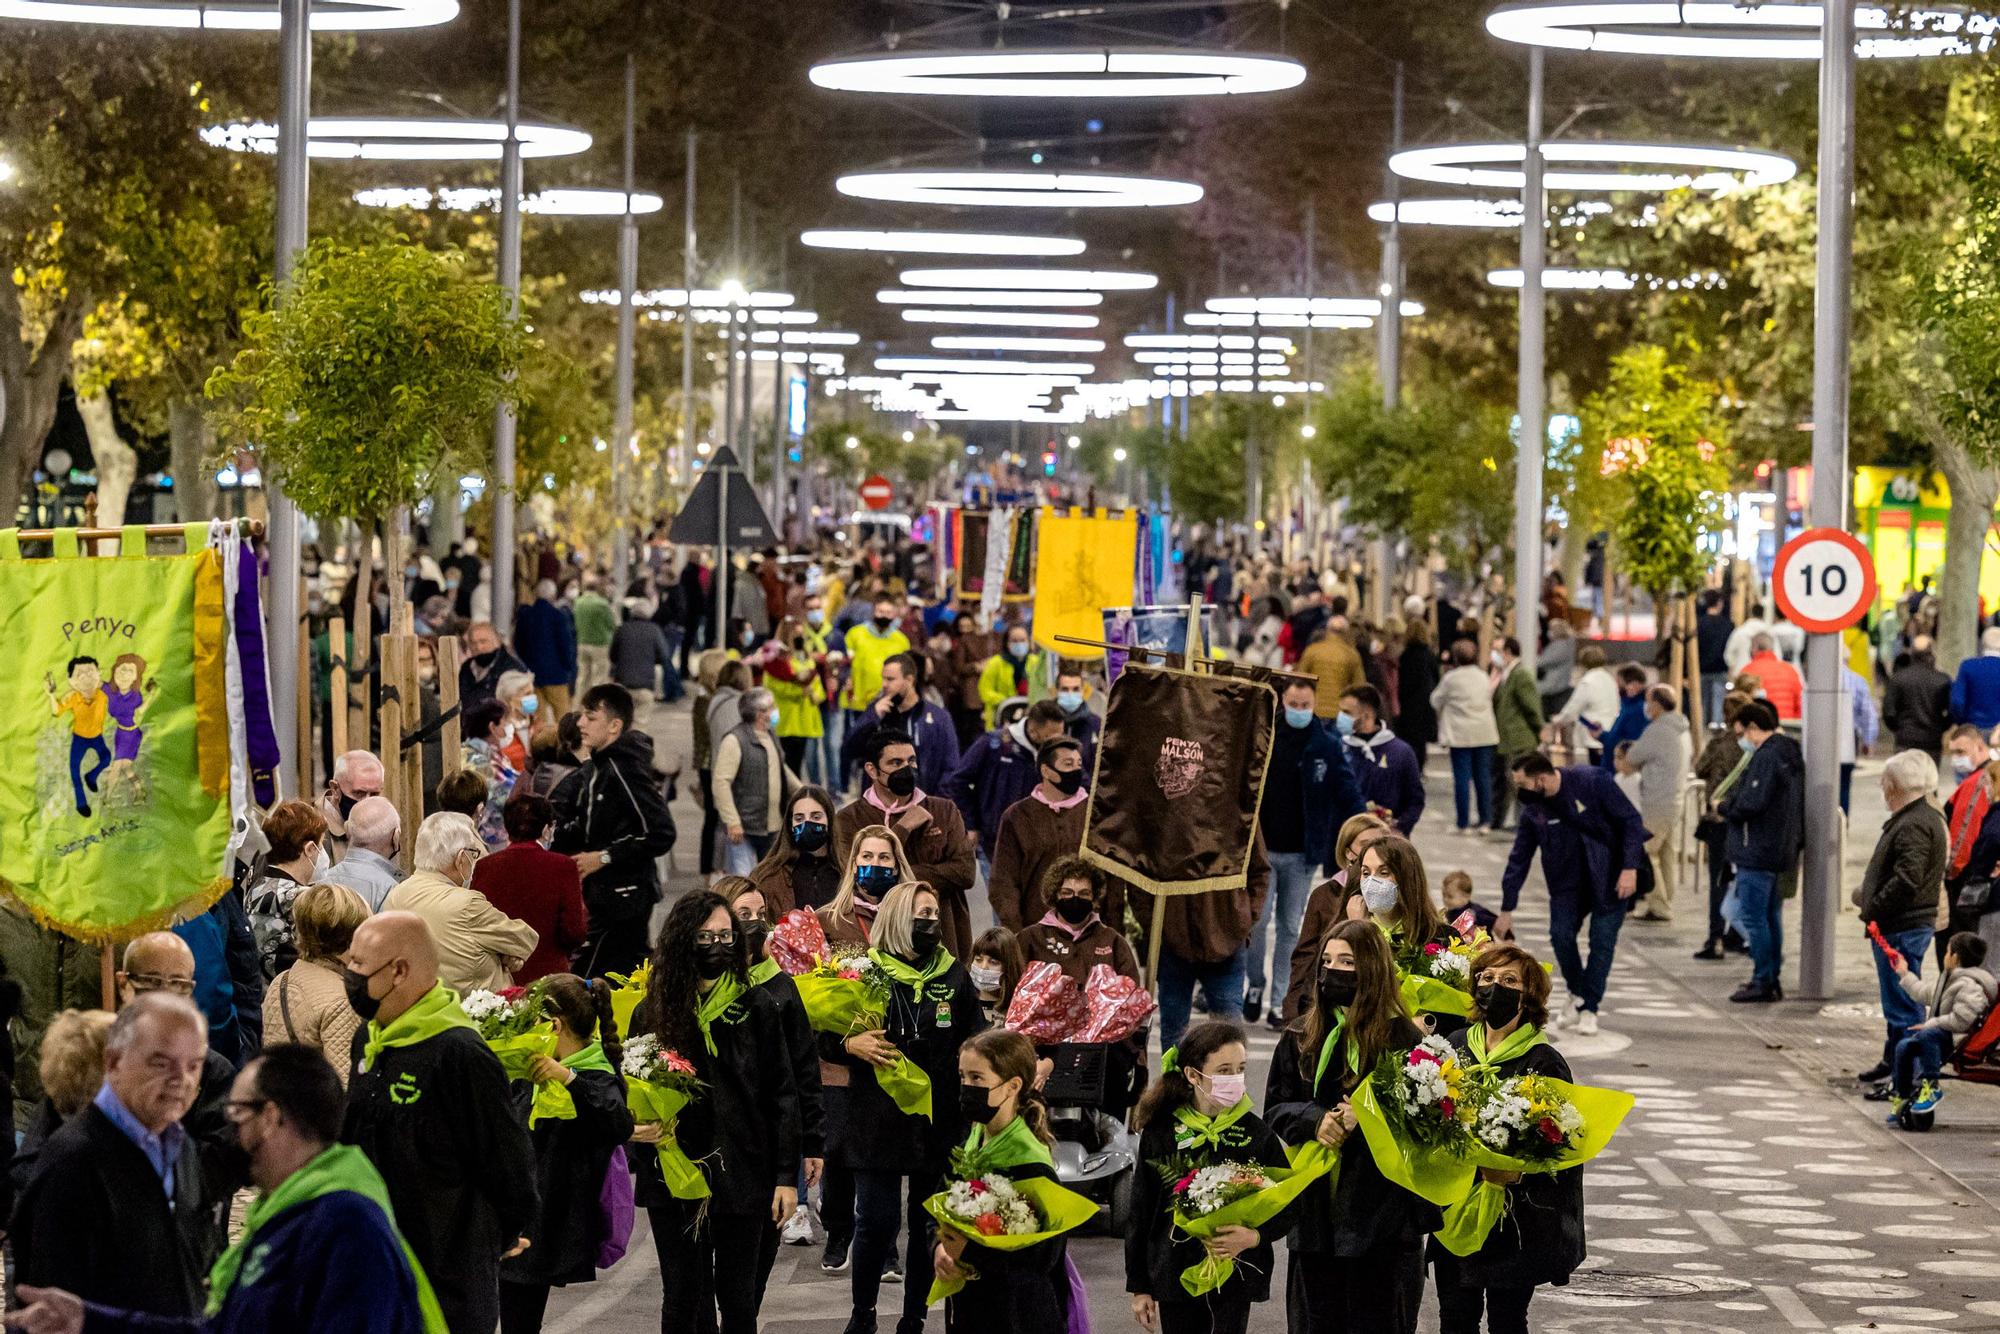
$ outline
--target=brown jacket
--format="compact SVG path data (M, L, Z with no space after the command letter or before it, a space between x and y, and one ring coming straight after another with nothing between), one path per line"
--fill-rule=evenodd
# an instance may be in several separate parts
M838 890L841 870L841 863L831 855L825 857L797 856L787 863L779 863L774 855L761 860L748 877L763 896L774 920L801 906L816 910L831 902Z
M1016 933L1024 963L1049 962L1055 964L1081 987L1086 983L1093 967L1101 963L1122 975L1142 982L1141 966L1133 949L1122 933L1100 921L1087 927L1081 936L1072 937L1066 927L1038 922Z
M1321 719L1332 719L1339 711L1339 703L1343 694L1366 680L1362 663L1357 651L1341 632L1329 630L1322 638L1307 646L1299 657L1296 667L1298 673L1316 678L1314 714Z
M987 660L1000 651L998 638L987 632L976 632L955 639L950 650L950 690L945 689L945 682L939 681L940 693L949 709L956 712L983 712L984 704L979 692L980 675Z
M1260 831L1256 836L1250 855L1246 888L1239 890L1166 896L1162 940L1165 949L1190 962L1207 965L1226 962L1247 942L1252 925L1265 900L1269 885L1269 865ZM1152 894L1135 886L1129 889L1129 900L1143 931L1152 929L1154 907Z
M1345 885L1337 877L1316 885L1309 894L1298 939L1290 961L1290 977L1284 1001L1284 1017L1288 1020L1299 1018L1315 975L1325 934L1341 920L1340 909L1346 897Z
M939 896L945 946L960 960L968 960L972 943L968 899L976 874L974 843L955 804L942 796L926 795L919 805L929 818L912 825L913 809L886 823L899 834L916 880L928 882ZM841 809L834 817L832 828L835 856L845 867L855 833L868 825L885 823L883 812L863 798Z
M989 898L999 925L1017 933L1047 912L1048 898L1043 881L1048 871L1059 859L1077 853L1083 840L1087 800L1059 812L1031 794L1007 807L996 836L988 888ZM1123 922L1122 885L1115 904L1107 902L1103 914L1108 922Z

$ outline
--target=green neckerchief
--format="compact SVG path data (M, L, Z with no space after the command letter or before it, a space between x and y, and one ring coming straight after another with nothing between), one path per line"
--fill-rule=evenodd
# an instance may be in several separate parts
M384 1179L359 1148L335 1144L322 1151L272 1191L259 1195L247 1210L241 1236L212 1266L206 1312L211 1318L222 1309L232 1288L248 1267L246 1282L253 1285L262 1275L265 1253L256 1242L262 1227L290 1209L338 1192L353 1192L375 1203L383 1212L414 1279L425 1334L449 1334L431 1284L396 1224Z
M925 985L943 975L955 961L953 955L945 948L939 947L927 964L918 967L876 948L870 948L867 956L893 980L910 987L921 997Z
M712 1026L718 1019L727 1020L729 1010L747 989L744 981L732 973L723 973L706 996L698 1000L695 1015L696 1021L701 1029L706 1050L712 1055L719 1054L712 1032Z
M456 1028L477 1029L475 1024L465 1013L455 992L440 983L386 1026L374 1021L369 1021L360 1068L364 1073L372 1068L378 1055L386 1048L414 1045Z
M1487 1030L1484 1024L1469 1026L1466 1035L1467 1046L1475 1067L1497 1066L1518 1057L1547 1041L1540 1027L1524 1024L1511 1033L1489 1052L1487 1048Z
M1018 1113L1004 1129L989 1140L984 1127L974 1126L959 1157L959 1166L970 1176L980 1176L992 1171L1004 1171L1033 1163L1053 1168L1052 1152L1034 1133L1026 1118Z
M1344 1009L1336 1012L1335 1019L1323 1042L1318 1058L1313 1088L1316 1092L1331 1062L1336 1045L1344 1032L1347 1017ZM1357 1075L1361 1073L1358 1068L1358 1055L1350 1038L1348 1044L1349 1064Z
M1220 1150L1223 1146L1222 1137L1226 1131L1252 1110L1252 1099L1247 1094L1231 1107L1214 1117L1201 1113L1190 1104L1175 1108L1175 1119L1192 1138L1176 1135L1176 1147L1184 1150L1206 1142Z
M593 1041L568 1057L561 1059L559 1063L564 1067L573 1071L589 1070L610 1073L617 1073L604 1054L601 1042Z
M775 960L766 958L757 963L748 971L748 982L751 987L761 986L779 975L781 968Z

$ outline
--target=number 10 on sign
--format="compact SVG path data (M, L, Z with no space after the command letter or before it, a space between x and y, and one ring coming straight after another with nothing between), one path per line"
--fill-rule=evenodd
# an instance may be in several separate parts
M1773 569L1773 591L1779 608L1792 623L1812 633L1836 633L1860 621L1876 601L1877 581L1870 552L1857 538L1841 529L1815 528L1800 534L1781 547Z

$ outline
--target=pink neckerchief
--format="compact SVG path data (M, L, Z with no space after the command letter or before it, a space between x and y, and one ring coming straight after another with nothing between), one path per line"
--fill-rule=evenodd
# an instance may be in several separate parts
M1080 940L1083 935L1099 922L1099 917L1094 913L1081 924L1073 927L1050 908L1038 924L1061 930L1073 940Z
M1081 788L1075 793L1058 801L1052 801L1043 794L1042 785L1038 783L1030 792L1033 797L1054 811L1062 811L1073 808L1087 799L1087 790Z
M872 782L864 791L863 799L888 816L893 816L908 810L924 801L927 797L921 788L915 789L907 801L894 807L885 805L877 795Z

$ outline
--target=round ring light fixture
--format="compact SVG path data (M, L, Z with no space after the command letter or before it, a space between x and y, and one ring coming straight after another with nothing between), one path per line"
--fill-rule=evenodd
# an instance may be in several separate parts
M813 229L801 233L800 242L811 248L892 253L986 256L1060 257L1081 254L1087 245L1080 239L997 233L839 229Z
M488 211L498 207L501 196L497 187L461 187L433 190L423 187L381 187L356 191L353 201L367 207L418 209L436 208L456 212ZM568 217L623 216L626 211L625 191L584 188L554 188L523 195L520 207L525 214ZM630 211L635 214L654 214L664 207L661 196L647 192L633 192Z
M1774 185L1793 178L1798 164L1784 155L1763 150L1715 146L1617 142L1552 141L1544 144L1545 186L1551 190L1591 192L1663 192L1685 188L1714 192L1735 188ZM1404 178L1457 186L1519 191L1524 185L1525 144L1515 143L1436 145L1402 151L1390 157L1390 169Z
M1049 312L925 309L903 309L902 318L907 322L968 327L1069 329L1095 329L1100 320L1095 315Z
M809 71L814 85L837 91L914 95L1038 98L1128 98L1238 95L1282 91L1305 81L1305 66L1287 57L1208 50L1142 49L991 50L964 52L915 51L843 58L820 63Z
M308 154L314 158L353 160L414 161L499 160L508 135L505 121L388 117L314 117L308 127ZM523 158L562 157L584 152L592 145L592 136L583 130L548 123L522 122L516 128ZM205 128L200 133L205 143L231 151L275 154L279 127L267 122L238 122Z
M1148 290L1157 286L1157 275L1135 272L1046 269L962 268L910 269L899 275L899 281L910 287L1060 291L1129 291Z
M885 289L877 292L877 301L891 305L945 306L966 306L1093 307L1103 304L1103 294L1095 291L995 290L907 289Z
M195 30L277 31L280 27L280 6L277 0L126 0L122 3L98 3L93 0L0 0L0 18L46 23ZM445 24L459 15L459 0L316 0L309 25L313 31L361 31L418 28Z
M1528 0L1499 6L1485 21L1490 34L1520 44L1598 53L1706 58L1819 60L1824 6L1814 0L1765 0L1752 6L1733 0L1596 0L1592 4ZM1995 39L1996 19L1961 6L1928 4L1898 16L1885 7L1864 4L1855 10L1856 50L1862 58L1909 58L1968 53L1987 49Z
M835 188L845 196L882 202L966 206L1063 208L1164 207L1195 203L1203 197L1203 188L1197 183L1155 178L1083 173L958 170L915 170L848 174L837 179Z

